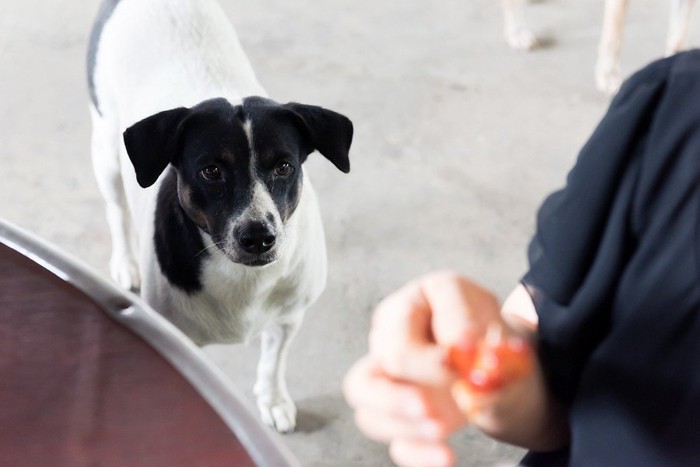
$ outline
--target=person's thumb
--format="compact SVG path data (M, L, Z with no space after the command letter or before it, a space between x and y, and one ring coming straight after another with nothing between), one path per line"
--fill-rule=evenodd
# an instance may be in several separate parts
M499 301L491 292L468 279L451 272L436 272L424 277L420 282L420 288L423 298L431 312L431 322L430 326L435 341L443 347L448 347L468 337L479 339L485 332L490 323L501 320Z

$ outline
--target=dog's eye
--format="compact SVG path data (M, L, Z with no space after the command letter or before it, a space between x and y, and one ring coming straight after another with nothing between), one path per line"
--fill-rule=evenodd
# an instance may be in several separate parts
M281 162L283 163L278 164L275 169L274 171L275 175L283 177L289 175L293 172L294 168L293 167L290 163L286 162Z
M222 175L221 170L217 166L211 165L203 168L200 172L201 177L208 181L215 181L221 179Z

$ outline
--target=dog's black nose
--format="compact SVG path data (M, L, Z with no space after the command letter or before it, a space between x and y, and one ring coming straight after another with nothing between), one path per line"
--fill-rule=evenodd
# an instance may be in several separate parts
M269 251L274 245L276 241L276 236L267 225L259 222L255 222L247 225L240 229L237 236L237 241L246 253L259 254Z

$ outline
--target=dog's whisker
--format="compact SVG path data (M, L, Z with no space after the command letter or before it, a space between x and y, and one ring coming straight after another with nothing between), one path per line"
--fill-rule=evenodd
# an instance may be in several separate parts
M205 247L196 253L195 254L194 256L196 257L206 252L210 249L210 246L207 246Z
M205 246L205 247L195 254L195 256L199 256L203 253L207 252L211 254L212 252L221 251L221 249L225 246L225 242L221 241L222 242L215 242L210 245Z
M221 260L223 258L227 258L226 254L220 249L216 249L212 254L213 257L216 258L217 261Z

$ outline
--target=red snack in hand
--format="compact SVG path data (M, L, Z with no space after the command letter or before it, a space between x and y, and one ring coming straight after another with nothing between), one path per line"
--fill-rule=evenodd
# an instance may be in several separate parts
M485 338L475 343L467 338L448 349L448 365L461 376L460 387L472 393L486 393L498 390L510 383L529 374L532 369L532 350L529 344L521 338L503 335L500 325L493 325L488 328Z

